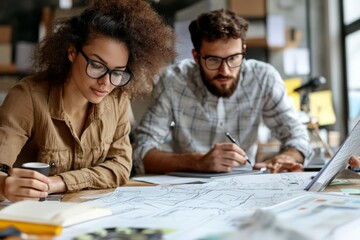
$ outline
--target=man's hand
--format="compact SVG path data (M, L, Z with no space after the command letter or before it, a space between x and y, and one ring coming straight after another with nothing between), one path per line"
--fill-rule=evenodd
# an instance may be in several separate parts
M303 166L301 162L303 162L303 157L301 153L297 150L293 148L290 148L277 155L273 158L260 163L255 164L254 168L257 169L266 168L269 172L273 173L277 173L286 171L291 172L298 172L303 171Z
M293 172L299 172L303 171L303 166L301 163L297 163L295 159L288 155L281 154L276 156L273 159L267 160L261 163L257 163L254 168L257 169L266 168L269 172L273 173L277 173L286 171Z
M49 189L49 178L42 174L38 172L32 170L17 168L13 168L10 172L9 176L5 178L4 185L4 196L9 200L13 202L24 200L32 200L36 201L42 198L47 197Z
M196 168L198 171L209 172L230 172L235 167L247 164L246 157L246 153L240 148L236 144L230 143L218 143L220 144L215 144L211 150L201 157L200 157L196 163Z

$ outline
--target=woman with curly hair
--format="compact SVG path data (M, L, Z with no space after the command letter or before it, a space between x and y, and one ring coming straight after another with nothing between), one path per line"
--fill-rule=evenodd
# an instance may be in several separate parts
M12 201L35 200L46 197L50 193L69 192L90 189L112 188L125 184L129 177L132 165L132 152L129 138L130 126L128 115L130 98L152 91L153 77L176 56L173 44L174 36L171 30L145 0L96 0L91 2L79 16L58 20L54 25L53 30L40 45L35 57L34 75L25 78L10 90L0 109L0 198ZM42 162L50 165L50 176L47 177L33 170L22 169L21 165L26 162Z

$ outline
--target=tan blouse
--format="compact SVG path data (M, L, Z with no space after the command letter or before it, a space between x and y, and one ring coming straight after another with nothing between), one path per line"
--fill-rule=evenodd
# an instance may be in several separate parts
M77 191L82 189L91 188L95 189L116 187L125 184L129 177L132 165L132 150L129 138L130 126L128 117L129 101L125 94L119 95L111 94L104 98L102 102L92 106L82 134L79 140L72 128L71 123L65 113L62 101L63 86L50 86L48 81L37 81L29 77L22 80L10 90L0 109L0 162L11 166L18 167L24 162L35 161L49 163L51 167L49 175L61 175L69 191Z

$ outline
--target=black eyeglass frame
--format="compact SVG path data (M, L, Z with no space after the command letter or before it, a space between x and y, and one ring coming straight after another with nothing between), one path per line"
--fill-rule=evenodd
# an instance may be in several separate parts
M111 84L116 87L122 87L128 84L133 78L133 74L129 68L127 66L125 70L119 70L113 69L113 70L109 68L103 63L99 61L91 59L84 53L82 49L79 50L79 51L83 57L84 57L87 62L87 63L85 71L88 77L89 77L93 79L99 79L105 76L105 75L109 73L109 79ZM105 67L106 70L101 76L97 77L93 77L89 75L88 70L87 70L90 63L91 63L94 62L101 65ZM111 74L114 72L119 72L123 74L125 73L129 75L129 79L127 80L125 84L117 85L113 83L111 79Z
M229 68L235 68L240 67L246 54L245 52L242 52L230 55L224 58L216 56L209 55L207 56L203 56L198 52L197 51L198 56L205 60L205 67L209 70L216 70L220 69L224 61L226 61L225 62ZM233 67L229 65L228 60L228 59L232 57L236 56L238 55L242 55L242 60L238 66L233 66ZM221 63L220 63L219 67L215 68L209 68L207 64L207 59L208 59L211 58L221 59Z

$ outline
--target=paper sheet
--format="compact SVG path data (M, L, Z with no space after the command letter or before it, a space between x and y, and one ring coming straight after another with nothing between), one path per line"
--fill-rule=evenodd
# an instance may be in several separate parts
M332 93L329 89L324 91L319 91L310 93L309 95L310 111L312 116L318 119L318 125L322 126L325 125L330 125L335 124L336 120L335 113L333 108L332 97Z
M334 239L356 239L360 231L358 227L353 228L346 225L349 223L356 220L360 220L360 200L358 197L350 196L344 196L318 193L314 194L303 195L277 205L267 208L267 210L276 215L276 219L283 224L288 229L292 229L301 233L309 239L313 240ZM347 233L346 236L342 234Z
M284 70L285 74L290 76L295 75L306 75L310 73L310 65L309 60L310 58L309 49L305 48L286 48L284 51L283 56Z
M343 192L351 195L360 195L360 189L346 188L344 188L340 190Z
M283 16L277 15L269 15L267 18L267 43L269 47L281 48L285 46L286 42L286 38L285 33L286 33L285 24L285 20Z
M300 94L298 93L293 90L301 86L302 80L301 78L293 78L291 79L285 79L284 81L287 91L288 96L289 96L293 103L293 105L297 111L300 111L301 106L299 105L301 104L300 99Z
M95 229L109 227L140 227L177 229L164 239L198 239L211 233L233 230L235 226L233 221L238 221L240 216L247 217L257 208L273 205L306 193L302 189L309 183L311 178L316 173L306 172L301 173L288 173L253 175L235 176L216 179L204 184L191 184L168 186L130 187L118 187L112 195L90 202L97 205L110 207L114 213L113 216L82 224L66 229L60 239L70 239L77 235L85 233Z

